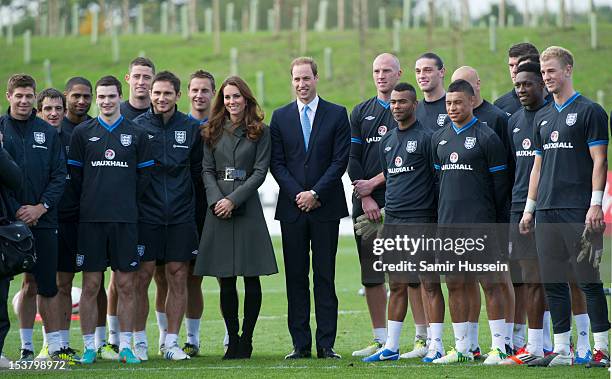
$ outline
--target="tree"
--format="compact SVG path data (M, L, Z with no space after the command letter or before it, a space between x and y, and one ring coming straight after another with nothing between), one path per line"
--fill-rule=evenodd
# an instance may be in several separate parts
M130 1L128 0L122 0L122 30L124 34L128 34L130 30L130 22L129 17L130 5Z
M59 0L48 0L48 25L49 35L54 36L59 35L59 26L60 8Z
M196 15L197 15L197 0L189 0L188 6L189 12L189 24L190 34L196 34L198 31L198 27Z

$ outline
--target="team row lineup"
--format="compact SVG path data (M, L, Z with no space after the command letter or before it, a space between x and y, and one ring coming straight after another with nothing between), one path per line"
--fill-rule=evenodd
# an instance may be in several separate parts
M317 63L309 57L295 58L289 67L296 100L274 111L268 128L263 122L264 115L246 82L236 75L226 78L217 90L212 74L198 69L188 80L189 114L177 110L182 81L170 71L156 72L152 61L140 56L131 62L125 79L129 85L129 98L122 102L122 83L113 76L102 77L93 85L85 77L71 77L62 92L48 87L37 94L34 78L24 74L13 75L8 82L9 111L0 118L1 216L29 224L35 239L38 262L24 277L18 300L22 361L35 359L32 332L37 309L44 322L44 345L37 359L63 360L88 365L100 358L135 364L148 360L149 347L145 327L149 311L148 288L154 277L157 289L155 303L161 355L170 360L184 360L199 355L202 308L201 276L215 276L219 281L221 312L226 328L224 359L251 358L254 331L263 298L259 277L279 272L257 191L270 171L280 187L275 218L280 221L288 307L288 327L294 347L285 359L310 358L312 347L309 278L311 251L317 326L315 339L317 358L341 358L333 349L337 331L338 303L334 282L339 220L348 215L341 177L347 170L353 186L353 218L362 279L375 341L352 354L368 363L414 357L436 365L482 360L487 364L571 365L578 362L591 367L609 367L607 304L599 274L604 229L602 203L607 171L608 117L602 108L573 89L573 55L563 47L548 47L541 55L533 45L524 42L510 47L508 65L514 88L492 105L481 97L479 75L473 67L458 67L445 89L446 69L440 56L428 52L415 59L415 79L423 98L419 102L416 88L401 80L403 72L398 58L386 52L375 57L371 68L377 95L355 106L349 118L345 108L319 97ZM408 234L417 238L431 233L430 225L456 226L433 234L455 241L482 234L510 236L490 239L474 266L494 261L501 270L486 273L450 270L454 263L464 267L463 245L451 244L450 255L411 256L376 252L376 241ZM71 290L75 272L84 273L79 308L84 347L81 357L70 346ZM477 335L482 286L491 332L491 352L482 355ZM456 346L446 352L442 343L445 307L440 281L444 273ZM414 349L400 355L399 339L409 302L415 323ZM9 327L6 307L10 278L0 279L0 353ZM236 280L244 277L244 316L240 332ZM395 273L400 257L402 266L445 267L404 274ZM576 350L570 344L572 310L579 333ZM178 334L184 317L188 340L179 347ZM107 294L103 274L109 266L113 270ZM87 115L94 100L100 113L95 119ZM589 323L595 344L590 347ZM505 225L503 234L492 225ZM555 346L549 330L552 319Z

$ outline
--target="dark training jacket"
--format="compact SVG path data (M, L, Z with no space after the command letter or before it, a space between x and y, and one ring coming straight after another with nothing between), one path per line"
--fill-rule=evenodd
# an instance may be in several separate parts
M148 134L152 156L156 163L152 169L150 185L141 197L139 207L139 221L147 224L167 225L195 222L196 193L201 193L202 181L201 177L202 169L203 149L199 126L199 122L176 110L168 122L164 124L162 116L150 110L136 118L134 122Z
M0 117L0 131L4 135L3 140L4 149L8 152L20 168L23 176L23 184L20 190L8 191L8 209L14 215L21 205L29 205L46 204L48 210L39 220L36 228L58 228L58 217L57 206L63 193L67 172L65 160L59 134L50 124L35 116L37 112L33 111L28 120L21 121L11 118L9 109L6 115Z
M9 214L6 202L6 191L11 190L16 191L20 189L23 179L19 166L13 161L12 157L8 154L4 148L0 147L0 219L5 218L12 220L14 220L14 214Z

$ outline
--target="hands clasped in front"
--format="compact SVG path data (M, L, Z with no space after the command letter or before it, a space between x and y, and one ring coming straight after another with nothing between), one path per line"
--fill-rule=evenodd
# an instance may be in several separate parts
M213 213L218 217L224 219L228 219L232 217L232 211L233 211L235 207L234 203L230 200L226 198L219 200L216 204L213 210Z
M299 209L304 212L309 212L320 207L321 205L320 201L316 200L313 195L310 191L303 191L296 195L295 201Z

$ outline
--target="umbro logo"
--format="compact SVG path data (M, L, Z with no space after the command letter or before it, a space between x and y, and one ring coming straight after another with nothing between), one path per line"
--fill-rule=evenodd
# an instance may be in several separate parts
M366 120L370 121L375 119L375 117L373 116L368 116L364 118L366 119L364 120Z
M444 145L448 142L445 140L441 140L439 143L439 145Z
M97 141L100 140L100 138L95 136L88 139L90 140L88 141L95 142Z
M513 131L513 133L518 133L520 130L520 128L514 128Z

